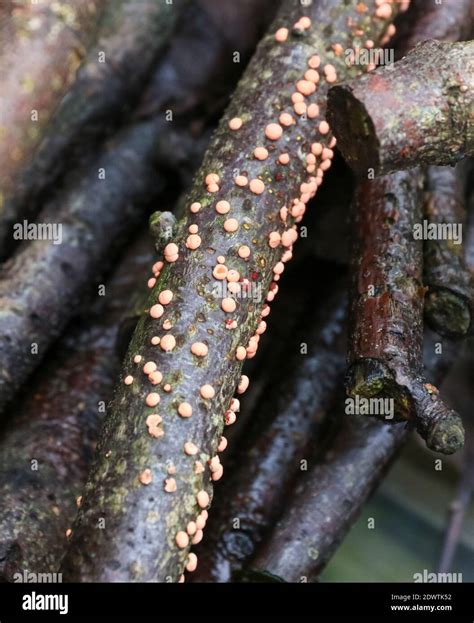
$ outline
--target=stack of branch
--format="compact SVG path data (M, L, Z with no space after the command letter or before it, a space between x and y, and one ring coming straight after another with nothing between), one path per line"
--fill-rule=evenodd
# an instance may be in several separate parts
M43 224L62 224L62 244L47 240L25 241L2 267L0 278L1 407L7 417L1 440L0 574L6 580L22 569L59 569L67 581L181 581L202 561L193 581L281 578L290 582L316 579L414 428L431 450L449 455L463 446L464 430L460 417L442 400L437 389L454 355L450 338L466 337L472 330L472 279L459 246L414 235L418 227L462 222L465 173L432 166L453 163L472 152L472 73L466 67L473 44L459 42L471 14L468 1L460 0L454 23L432 11L422 17L398 45L404 51L432 28L439 41L424 43L394 65L361 75L368 67L349 62L345 51L386 44L395 31L393 21L409 2L319 0L306 5L284 0L239 83L185 195L177 203L178 220L163 212L150 219L159 257L153 257L146 233L115 264L129 237L144 224L157 201L173 204L201 159L213 120L218 117L237 77L235 54L245 62L276 6L266 0L242 3L237 16L229 1L213 12L212 3L149 3L146 13L124 2L104 4L94 43L85 50L78 74L30 154L10 176L0 234L7 240L13 222L28 215ZM336 143L358 176L351 214L350 310L347 314L346 270L314 259L318 254L317 217L305 214L307 205L326 212L352 195L318 191L333 160ZM381 421L349 414L364 399L382 404ZM90 311L77 314L96 286L100 295ZM303 298L309 279L331 284ZM441 337L427 335L423 365L424 316ZM224 483L221 455L230 441ZM203 61L195 74L188 67L197 56ZM344 364L344 341L349 338L348 370ZM47 365L24 385L45 356ZM224 436L224 428L238 421L235 432ZM429 169L387 172L428 164ZM23 387L19 409L11 401ZM281 287L283 303L272 304ZM447 71L434 71L441 58ZM200 544L207 521L209 537ZM341 399L344 377L348 398Z

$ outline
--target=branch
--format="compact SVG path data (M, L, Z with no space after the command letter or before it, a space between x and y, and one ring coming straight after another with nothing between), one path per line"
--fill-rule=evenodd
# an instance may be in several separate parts
M424 282L428 289L425 299L425 315L432 328L442 335L453 338L465 337L472 329L474 288L472 276L464 261L463 232L466 222L464 204L464 190L460 172L450 168L430 167L427 173L427 194L425 202L425 220L422 225L426 223L428 236L424 241ZM438 237L430 238L432 234ZM448 228L452 228L451 235Z
M268 529L284 508L291 486L301 467L301 461L314 455L316 447L321 448L333 431L334 423L326 414L335 401L337 387L342 385L344 365L343 356L337 352L346 318L346 301L339 291L337 296L333 295L323 309L304 314L297 336L292 337L293 348L303 341L307 346L307 352L284 356L287 362L283 370L279 368L268 379L253 412L254 419L239 444L239 465L225 485L225 489L220 491L209 520L208 537L197 554L200 562L194 581L231 582L256 550ZM240 523L237 529L234 523L238 517Z
M435 387L425 381L421 373L423 328L422 241L414 238L414 225L421 220L421 174L416 171L402 172L361 184L356 194L353 229L354 242L353 267L352 329L349 347L349 369L346 382L347 393L356 401L360 398L389 397L393 402L392 409L382 410L378 415L388 421L413 419L419 432L431 449L445 453L455 452L463 444L463 429L459 416L442 402Z
M115 348L119 322L129 302L130 289L134 284L137 274L145 279L154 253L147 234L134 243L106 285L104 296L99 296L88 313L75 320L39 373L33 378L24 399L13 410L0 439L0 581L14 581L14 573L32 572L43 573L56 572L67 544L66 533L72 523L77 509L76 500L82 491L92 459L105 404L110 399L115 380L120 368L120 359Z
M177 581L185 565L190 571L196 562L188 557L189 546L203 535L194 528L205 524L211 489L208 459L215 462L226 413L231 410L233 393L239 382L243 359L254 356L270 303L278 289L272 275L280 275L297 235L293 219L299 219L330 163L333 143L324 115L328 82L359 71L348 67L336 52L368 38L378 41L389 23L371 1L360 14L355 0L343 5L335 0L308 7L309 20L302 17L302 7L289 0L284 2L270 34L263 39L237 90L211 144L189 196L190 210L178 227L178 236L165 252L166 263L149 301L150 315L137 326L124 366L124 373L134 377L132 386L119 386L102 435L95 469L91 473L63 568L67 580ZM228 280L216 279L230 269L229 281L238 276L246 282L227 288L223 299L217 288ZM267 301L239 296L252 283L266 293ZM151 386L146 372L156 366L162 380L160 388ZM107 517L107 531L96 530L99 518Z
M0 163L2 200L12 192L18 173L37 145L42 131L58 103L74 79L77 68L92 37L105 0L94 0L86 5L82 0L72 0L66 5L36 3L16 3L14 8L7 6L1 15L2 53L0 60L0 74L2 78L2 96L0 112L1 139L0 148ZM3 249L4 236L0 240L0 245Z
M474 7L471 0L454 0L440 3L432 2L427 5L426 0L412 0L407 12L402 14L395 20L396 32L389 44L391 50L395 47L395 58L400 58L418 43L433 38L445 41L455 41L469 38L474 29ZM317 229L315 233L315 251L319 257L345 263L347 259L346 242L349 238L348 209L353 193L350 183L346 182L342 184L338 182L334 183L325 183L320 190L319 201L324 197L330 208L317 210ZM347 179L347 173L337 160L331 168L327 182L331 179Z
M89 50L78 71L74 82L59 106L47 128L33 160L22 174L6 202L4 215L0 223L0 245L3 257L12 244L12 225L25 218L34 216L44 191L54 183L62 171L67 170L67 163L74 163L115 125L135 104L150 73L157 56L167 44L180 10L185 4L184 0L168 4L163 0L116 0L107 4L102 15L95 45ZM63 63L62 59L57 64L61 67Z
M359 416L343 419L343 427L328 450L326 455L299 483L291 500L286 501L288 509L281 517L274 531L251 564L252 569L270 573L289 582L315 580L352 526L368 498L377 486L395 458L406 439L408 430L403 424L388 425ZM439 384L455 355L455 349L449 343L443 344L443 356L434 355L437 338L431 335L428 345L430 358L426 363L428 372Z
M58 337L75 311L81 299L93 284L99 273L109 267L115 251L144 215L147 203L165 182L157 176L152 163L161 131L166 131L166 121L155 121L141 123L124 131L110 143L92 162L79 170L66 188L47 205L39 217L39 224L50 227L49 239L43 240L37 232L36 239L24 244L4 266L1 273L0 288L2 311L0 318L0 341L2 353L2 362L0 378L0 409L4 406L40 362L54 339ZM53 236L53 224L62 228L56 230L56 244ZM105 180L98 177L101 167L105 173Z
M442 43L438 41L428 41L419 45L404 58L393 65L388 65L361 78L331 89L328 96L328 118L336 136L340 150L354 171L362 177L372 170L379 175L424 164L452 165L465 156L474 155L474 140L472 114L474 83L473 59L474 42L456 43Z

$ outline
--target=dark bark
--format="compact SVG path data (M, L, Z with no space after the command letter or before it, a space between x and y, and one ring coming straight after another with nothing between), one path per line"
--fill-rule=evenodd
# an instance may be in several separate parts
M4 214L0 222L0 246L3 259L13 243L12 225L24 218L34 217L40 203L42 193L57 179L60 172L75 164L99 138L104 136L135 104L151 72L153 64L168 42L178 16L187 0L176 0L171 5L162 0L116 0L106 5L99 24L95 45L91 47L77 72L76 78L52 118L32 160L20 177L6 200ZM62 67L62 60L56 64Z
M474 6L471 0L444 0L440 2L426 2L426 0L412 0L407 12L401 16L397 25L397 31L392 40L390 45L395 48L396 60L404 56L419 43L431 39L436 39L442 41L460 41L470 39L474 31Z
M321 302L332 298L333 286L347 277L345 269L334 263L324 262L314 256L312 245L313 227L317 217L316 210L309 213L304 223L308 228L308 238L302 238L295 248L294 257L287 266L281 291L276 300L272 303L271 318L255 357L245 362L242 372L251 379L248 390L243 394L239 395L240 409L235 425L226 427L224 434L228 442L225 457L225 482L240 465L241 441L255 420L261 420L257 406L263 403L265 393L268 399L268 389L271 378L275 379L280 377L283 369L287 369L287 360L292 359L295 353L299 351L301 342L307 342L308 335L298 340L301 326L307 326L308 311L326 305ZM318 284L317 288L308 288L308 275L310 275L313 283ZM213 501L213 507L210 519L219 512ZM220 489L221 493L228 487L224 484ZM287 314L289 309L293 310L291 314ZM271 416L277 415L272 411Z
M367 2L367 12L361 15L354 0L345 5L335 0L326 0L305 8L289 0L284 2L269 35L263 39L233 98L208 151L188 201L201 203L202 209L180 221L177 239L178 257L165 266L149 301L150 308L157 303L159 294L168 289L174 295L162 318L172 322L171 339L162 332L162 321L147 317L137 326L123 370L135 378L133 385L119 387L104 427L96 464L86 487L84 502L73 530L71 546L62 566L66 580L177 580L185 567L189 549L188 524L204 517L199 509L207 506L211 486L209 469L196 469L196 458L204 463L216 456L224 421L243 366L240 357L252 356L259 337L253 337L262 316L263 301L238 299L235 313L221 310L222 300L213 294L213 273L218 255L226 256L228 266L261 287L268 300L274 297L273 270L282 256L281 245L269 246L269 234L289 248L297 237L290 214L285 224L280 218L280 208L294 199L308 200L318 182L308 177L306 157L315 139L327 147L332 137L324 121L327 82L324 78L307 101L320 105L316 117L304 119L294 114L290 96L308 69L308 60L317 50L323 67L333 64L341 77L356 74L358 68L348 68L341 56L337 56L330 44L352 47L360 35L378 41L390 22L375 15L375 2ZM155 393L140 365L133 362L135 355L156 364L172 391L160 393L161 401L157 411L162 420L162 436L157 440L148 433L146 421L155 409L146 405L145 397ZM277 124L281 110L291 112L295 121L278 140L266 140L264 132L268 123ZM186 247L189 225L198 225L202 244L193 252ZM235 173L254 181L251 187L258 192L264 183L266 190L259 195L235 184ZM182 401L191 404L194 416L181 419L176 409ZM227 200L232 207L228 215L222 216L215 212L216 200ZM255 147L266 146L270 156L262 163L251 156ZM194 342L207 344L208 354L200 359L190 351ZM311 28L292 27L306 11L313 21ZM285 43L275 41L275 30L287 26L291 31ZM176 491L169 494L169 461L174 462ZM229 217L236 220L238 230L229 234L222 224ZM205 177L215 172L220 181L206 191ZM235 131L229 130L229 121L236 116L243 119L243 126ZM191 441L199 454L187 456L182 448ZM281 166L277 159L282 151L289 154L289 163ZM96 530L98 519L106 516L107 530ZM247 246L251 254L245 260L236 251ZM214 398L202 397L200 387L207 388ZM160 346L151 345L152 336L160 337ZM312 85L306 83L298 85L303 91ZM174 347L163 354L162 347Z
M259 40L272 20L280 4L280 0L241 0L237 3L233 0L194 0L188 4L168 54L168 63L172 62L174 71L170 72L166 63L160 64L153 76L149 86L136 114L148 116L164 110L172 110L174 114L183 115L198 107L203 118L218 118L229 99L229 85L235 85ZM193 40L192 47L188 41Z
M311 216L314 212L314 222L308 226L309 234L307 239L302 244L309 243L312 247L312 253L318 258L345 266L349 264L350 254L350 208L356 184L352 172L337 151L331 168L325 177L324 182L318 193L317 199L313 200L314 206L310 205L308 209ZM308 225L306 218L304 225Z
M424 288L422 284L422 241L414 238L414 225L421 221L421 173L417 170L395 174L361 184L357 190L353 215L353 232L354 244L353 257L352 328L349 346L349 368L346 381L347 393L354 399L362 398L388 397L393 400L393 410L378 414L388 421L413 420L418 431L430 449L449 454L462 447L464 435L461 420L440 398L437 389L422 377L423 308Z
M444 43L435 40L422 43L392 66L386 66L357 79L331 89L328 96L328 119L338 140L338 147L356 173L364 177L373 169L376 176L424 164L452 165L462 158L474 154L474 42Z
M467 225L468 225L466 234L465 257L466 264L472 275L474 276L474 188L468 189L466 202L467 208Z
M130 249L88 312L76 318L43 367L32 380L24 399L11 411L9 420L0 437L0 581L12 581L14 574L26 571L41 573L56 572L67 545L66 531L71 525L77 509L76 502L82 491L95 449L99 429L121 362L115 347L119 322L129 302L129 294L138 276L146 278L154 253L150 238L146 235L141 237Z
M251 564L252 569L264 571L290 582L298 582L315 580L352 526L369 496L376 488L407 438L408 428L400 423L391 426L359 416L352 418L343 418L344 424L323 460L304 476L295 490L294 496L288 502L288 509L281 517L273 533ZM455 356L453 344L443 343L443 355L434 355L437 338L431 335L426 347L429 355L426 360L427 372L439 384Z
M424 0L412 0L407 12L400 15L395 22L397 26L396 34L387 46L395 49L395 56L397 60L403 56L419 42L432 38L444 41L464 40L470 38L474 28L474 6L470 0L445 0L440 4L434 2L428 3ZM336 161L326 177L317 200L316 230L312 234L314 241L314 252L318 257L344 264L348 262L349 216L349 207L354 188L348 179L348 174L341 163Z
M457 239L447 235L436 239L425 239L424 244L424 283L428 288L425 298L425 316L432 328L442 335L453 338L464 337L472 331L474 287L472 276L466 265L464 258L463 233L466 223L464 201L465 191L462 171L441 167L430 167L426 174L427 186L424 214L428 227L432 228L453 227L458 228Z
M322 310L314 306L314 312L306 312L297 333L291 338L293 355L285 358L286 364L280 367L269 377L253 412L253 419L239 444L239 465L225 484L225 489L217 492L208 527L208 537L197 551L199 566L191 581L208 581L227 582L232 580L256 550L270 526L282 511L293 481L302 468L301 461L310 464L317 448L322 448L333 431L335 422L325 416L337 397L336 388L342 388L344 365L341 344L346 314L346 299L340 293L331 297ZM307 353L300 354L300 343L307 344ZM234 524L237 518L240 523L237 528Z
M53 340L57 338L75 311L81 299L106 267L111 265L113 254L146 213L146 206L152 197L163 188L164 180L158 177L153 161L159 141L163 140L167 127L165 121L155 120L136 125L124 131L110 142L92 163L77 172L67 188L54 199L40 215L40 223L59 223L62 227L62 242L56 245L53 240L34 240L23 244L15 255L2 267L0 283L1 312L0 317L0 343L2 356L0 379L0 406L3 407L42 359ZM105 179L99 179L99 168L105 169Z
M425 298L425 316L435 330L444 335L452 337L462 337L467 333L472 322L472 298L470 280L463 257L463 245L455 245L450 241L424 241L424 282L429 288ZM471 38L474 28L474 6L470 0L447 0L441 3L427 3L423 0L413 0L407 12L400 21L392 43L395 48L397 58L400 58L422 41L433 38L444 41L456 41ZM465 181L466 174L456 175L452 169L437 167L429 167L427 180L428 194L425 203L425 216L431 223L460 223L465 224L464 201L460 176Z

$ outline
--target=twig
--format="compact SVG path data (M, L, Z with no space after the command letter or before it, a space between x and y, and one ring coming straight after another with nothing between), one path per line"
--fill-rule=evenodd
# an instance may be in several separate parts
M1 270L0 295L2 311L0 317L0 342L2 353L0 373L0 408L2 408L42 359L51 343L60 333L74 313L81 298L93 285L93 280L110 265L114 253L145 212L148 201L163 187L164 181L157 176L153 161L159 142L165 138L166 121L155 120L139 124L126 130L108 144L106 149L92 162L79 171L68 187L51 202L40 215L40 224L49 228L48 239L44 240L36 233L36 239L24 244ZM106 179L100 179L98 172L102 167Z
M371 171L378 176L401 169L411 168L422 164L452 165L465 156L474 154L473 94L474 90L474 42L455 43L434 41L421 43L393 66L388 65L361 78L333 88L328 94L328 119L334 131L340 150L352 168L361 176L367 176Z
M200 51L200 41L207 29L205 21L177 32L176 40L163 62L153 88L160 84L172 102L187 84L190 98L171 123L165 120L165 107L150 120L140 120L128 126L100 149L96 155L66 178L62 188L39 215L39 224L56 223L62 225L64 241L57 245L50 240L35 240L20 248L0 274L0 294L3 312L0 316L0 346L3 354L0 370L0 410L41 360L48 347L66 324L90 283L113 257L112 252L138 221L145 217L150 200L163 188L171 171L179 176L179 182L185 185L201 158L207 138L204 123L199 123L202 113L200 95L206 93L205 86L213 83L215 62L211 57L199 72L180 74L182 59L175 48ZM169 84L168 76L177 72L181 77L178 84ZM226 62L221 68L222 72L234 64L231 56L225 56ZM226 49L221 46L215 46L215 54L223 55ZM230 90L233 81L227 78L221 82Z
M415 170L395 174L361 184L356 193L353 228L354 244L353 263L352 329L349 346L349 368L346 383L347 392L356 401L361 397L368 399L389 397L388 409L380 409L377 415L391 422L412 418L418 431L431 449L448 454L462 446L464 435L460 417L442 402L435 387L424 379L421 372L423 327L422 242L414 237L414 225L421 220L421 173Z
M66 4L50 3L24 3L2 8L1 23L2 54L0 61L0 73L2 84L0 116L1 135L0 152L1 190L1 206L11 192L19 171L38 143L41 133L58 103L74 79L76 71L93 35L101 10L108 3L103 0L94 0L86 4L80 0L72 0ZM5 238L2 234L0 241L2 248ZM3 215L0 226L3 227Z

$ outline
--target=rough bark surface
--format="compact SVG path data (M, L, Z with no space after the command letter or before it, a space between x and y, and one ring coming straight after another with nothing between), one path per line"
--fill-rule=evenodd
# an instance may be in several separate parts
M156 154L159 133L166 130L166 122L154 120L133 126L110 141L96 160L79 170L67 188L52 201L41 214L41 223L60 224L62 228L62 243L56 245L53 240L32 240L23 244L18 251L2 268L0 274L0 349L2 356L0 371L0 408L4 406L40 362L54 339L58 337L75 311L82 297L93 285L93 280L110 265L114 252L146 213L146 206L156 192L163 188L164 181L157 176L152 157ZM102 167L105 171L105 179L100 179L98 172Z
M395 421L413 419L418 431L431 449L445 453L452 453L462 446L464 437L462 424L458 415L446 406L439 396L438 389L424 379L422 373L423 310L424 290L422 283L422 241L414 238L414 225L421 221L421 191L422 177L418 169L395 174L361 184L356 193L353 223L354 248L353 255L352 329L349 345L349 368L346 385L348 394L354 398L391 397L394 402L393 412L379 413L381 417Z
M259 335L254 335L266 306L254 299L235 297L235 311L223 312L222 305L232 311L234 304L216 295L213 275L217 256L225 256L227 266L251 283L260 285L269 302L276 293L273 270L282 258L281 236L288 251L297 237L293 219L315 191L327 165L321 162L320 175L307 158L315 141L328 148L332 137L324 121L327 81L322 75L317 89L300 82L299 89L313 91L305 100L320 107L312 117L301 118L294 110L290 95L308 70L308 59L318 54L326 76L336 79L327 65L333 65L340 78L357 74L360 68L348 68L339 50L359 44L367 38L379 41L398 8L394 4L390 20L377 16L376 2L367 2L361 12L359 3L324 0L305 8L293 2L284 2L270 33L262 41L233 98L208 151L188 200L202 204L199 212L190 212L178 227L178 235L168 255L174 261L166 263L149 301L150 308L157 304L159 295L168 290L174 295L159 321L149 316L138 324L125 364L124 373L135 377L132 386L119 386L103 431L96 464L91 474L62 570L67 580L176 581L188 562L190 522L204 522L211 489L208 461L215 458L227 412L241 372L242 357L254 355ZM163 376L162 386L154 389L142 369L144 362L154 362ZM201 245L193 251L187 247L189 226L197 224ZM161 419L159 439L149 434L146 423L155 412ZM290 126L267 128L274 141L264 135L267 124L278 124L282 111L293 116ZM194 415L183 419L177 412L182 401L190 404ZM207 356L198 357L190 350L195 341L207 346ZM230 213L221 216L214 208L219 199L230 203ZM265 145L269 156L263 161L253 158L254 148ZM276 29L289 28L287 40L278 43L275 38ZM160 402L156 408L147 406L146 397L159 392ZM243 121L239 130L229 130L229 121L236 117ZM310 28L298 19L306 14L313 20ZM97 521L105 517L107 529L97 530ZM280 154L289 153L287 164L281 164ZM206 465L203 472L196 461ZM217 177L205 180L213 172ZM171 468L174 483L169 482ZM325 152L327 161L333 153Z
M332 88L328 96L328 119L338 141L338 147L355 172L365 177L371 169L378 175L422 165L452 165L462 158L474 154L474 42L449 43L434 40L421 43L393 66L385 66L363 77Z
M12 410L7 424L0 436L0 581L13 581L15 573L26 571L38 573L56 572L67 545L66 531L71 525L77 509L76 502L81 493L90 467L105 406L109 402L121 361L116 349L116 344L119 322L129 302L129 294L138 276L146 277L154 251L148 234L133 244L105 287L104 295L97 298L88 312L79 316L53 351L52 356L32 380L24 400Z
M293 503L289 502L290 510L283 516L277 529L252 565L254 569L264 569L289 581L301 581L303 575L312 579L321 571L348 531L368 496L378 483L398 451L406 435L401 424L392 427L358 418L357 423L347 419L335 445L334 457L328 452L327 461L314 469L309 475ZM413 44L426 37L418 37L415 33L423 33L423 28L431 31L431 22L426 20L427 16L439 23L438 37L443 37L448 27L454 38L463 26L462 19L453 24L446 16L451 2L447 1L429 11L425 2L420 0L422 24L409 25L414 30L411 39ZM443 343L443 356L436 355L435 343L440 339L432 335L425 343L425 365L428 374L439 383L456 351L452 344ZM313 488L314 494L303 492L306 482ZM455 3L454 10L463 3Z

